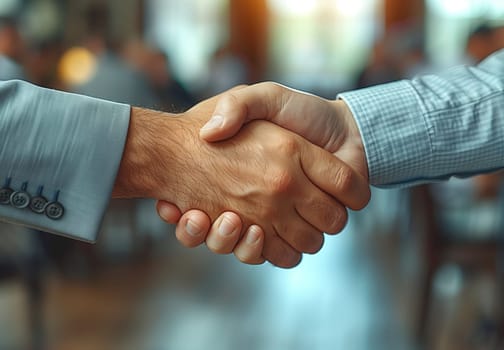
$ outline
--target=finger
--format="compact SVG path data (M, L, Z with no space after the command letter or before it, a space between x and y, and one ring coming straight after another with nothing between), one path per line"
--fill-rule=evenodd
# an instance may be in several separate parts
M239 216L232 212L226 212L219 216L212 226L206 240L207 247L213 252L219 254L228 254L232 252L240 238L242 227L242 222Z
M211 224L210 218L203 212L199 210L189 210L183 215L177 225L176 230L176 236L179 242L185 246L190 248L195 247L203 243L205 240Z
M321 189L334 197L344 205L355 210L359 210L366 206L370 199L371 194L367 180L355 170L330 153L316 146L304 143L305 147L301 151L301 165L308 178L317 186Z
M291 268L297 266L301 261L302 257L301 253L293 248L288 244L275 232L269 232L265 231L265 238L263 250L263 257L272 264L278 267L287 268Z
M166 222L171 224L175 224L179 221L182 214L178 207L171 203L162 200L158 200L156 203L156 209L158 214L161 218L163 220Z
M212 117L200 130L200 137L209 142L223 140L234 136L246 122L256 119L264 119L269 120L281 110L282 93L289 91L277 84L269 83L262 83L254 86L228 91L224 93L220 96Z
M306 221L312 225L319 231L331 234L336 234L343 230L348 220L348 214L346 208L340 203L330 196L318 190L315 195L311 194L302 195L303 200L295 203L296 212Z
M247 230L242 238L235 247L233 252L237 259L242 262L248 264L257 265L262 264L266 261L262 255L264 242L264 232L260 226L255 225L251 225Z
M288 222L281 221L276 223L273 225L278 235L297 252L313 254L319 251L323 245L324 239L322 232L311 225L307 222L297 213L296 215L298 219Z

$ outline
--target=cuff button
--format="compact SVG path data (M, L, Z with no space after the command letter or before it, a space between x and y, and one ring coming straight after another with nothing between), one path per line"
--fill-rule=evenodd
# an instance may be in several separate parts
M15 207L21 209L27 208L30 202L30 196L27 192L21 191L17 191L19 192L13 192L11 195L10 199L10 203Z
M10 188L5 187L0 189L0 204L5 205L9 205L10 203L10 198L13 192L14 191Z
M45 213L47 217L53 220L59 220L64 214L64 207L58 202L52 202L48 204L47 205L45 209Z
M31 199L29 207L32 211L38 214L42 214L45 210L48 203L48 201L45 197L41 196L36 196Z

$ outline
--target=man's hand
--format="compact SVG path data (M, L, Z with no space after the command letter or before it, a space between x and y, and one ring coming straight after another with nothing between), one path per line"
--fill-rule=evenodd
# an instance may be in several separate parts
M369 199L368 187L364 178L329 153L286 130L269 123L257 121L244 127L241 132L230 140L217 143L207 143L200 140L198 134L207 117L216 109L216 98L202 102L179 118L145 110L133 109L128 139L114 192L115 197L152 197L172 202L184 212L193 209L200 209L208 215L209 219L226 224L226 214L218 219L220 214L233 210L239 214L250 236L254 237L254 224L261 226L264 236L258 237L264 244L262 256L276 265L284 267L296 266L303 252L313 253L319 250L323 242L322 232L339 232L347 221L346 207L360 209ZM230 234L242 233L240 227ZM333 196L338 196L339 201L334 200Z
M327 150L351 166L367 180L367 164L359 131L351 113L343 101L332 101L323 99L316 96L296 91L274 83L262 83L252 86L231 90L221 96L211 119L200 132L201 137L208 141L217 141L229 138L238 132L242 125L256 119L263 119L273 122L302 136L313 143ZM248 263L260 263L261 238L263 234L260 227L252 227L252 232L247 231L240 240L241 222L239 216L231 212L224 213L210 228L210 219L201 211L193 210L186 212L182 217L176 206L160 201L157 206L160 216L167 221L173 223L177 222L177 237L185 246L197 246L205 240L209 248L216 253L228 253L233 251L239 260ZM364 207L369 199L369 189L365 189L360 197L361 201L357 209ZM224 231L232 234L223 235ZM198 228L192 231L191 226ZM340 194L334 193L335 198Z
M270 121L303 137L314 144L330 152L351 166L367 179L368 175L367 163L359 130L351 112L342 100L327 100L314 95L291 89L276 83L267 82L245 87L235 88L223 94L219 99L211 118L200 131L201 138L210 142L225 140L235 135L243 125L251 121L260 119Z

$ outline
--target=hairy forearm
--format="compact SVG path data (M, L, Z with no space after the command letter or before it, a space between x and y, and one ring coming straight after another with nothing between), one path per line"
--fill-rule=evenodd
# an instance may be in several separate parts
M180 120L175 115L134 107L131 110L131 115L127 138L120 166L113 190L112 197L117 198L158 198L159 192L162 185L165 193L175 185L176 178L170 174L163 174L163 179L159 175L159 170L175 168L175 163L184 153L180 144L177 130L182 127Z

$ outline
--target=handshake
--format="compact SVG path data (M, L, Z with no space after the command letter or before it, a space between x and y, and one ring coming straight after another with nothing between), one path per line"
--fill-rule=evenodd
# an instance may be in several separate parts
M347 208L358 210L363 208L370 199L366 156L358 127L347 105L341 100L332 101L290 89L274 83L262 83L255 85L235 88L220 95L202 102L180 116L136 108L132 109L127 141L113 192L113 197L152 197L158 199L157 209L161 218L170 223L177 223L176 234L179 241L187 247L194 247L205 242L211 251L221 254L233 253L242 263L261 264L266 260L279 267L293 267L299 263L303 253L316 253L323 245L324 233L335 234L343 229L347 220Z

